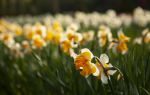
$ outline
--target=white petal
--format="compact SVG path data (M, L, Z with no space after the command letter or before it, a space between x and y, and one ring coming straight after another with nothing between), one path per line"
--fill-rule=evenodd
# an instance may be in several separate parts
M117 34L118 34L118 37L120 37L120 35L124 34L122 30L123 29L120 29Z
M71 49L70 49L69 53L70 51L70 56L74 58L75 59L77 55L74 51L75 50Z
M114 75L112 74L116 73L117 70L109 70L108 73L110 75Z
M139 38L135 38L133 42L135 44L142 44L142 37L137 37Z
M103 64L110 62L109 61L109 57L105 54L101 54L100 58L100 62Z
M87 48L83 48L85 49L81 49L81 53L85 52L89 52L91 51Z
M83 37L80 33L76 33L77 38L78 36L78 41L80 42L83 38Z
M101 73L101 79L102 83L107 84L108 83L108 79L106 75L103 73L105 72Z
M113 40L112 33L111 34L110 29L107 33L109 43L110 42Z
M143 36L147 34L149 30L148 28L147 28L143 30L142 34Z
M109 67L113 67L111 63L109 63Z
M110 75L114 75L112 74L116 73L117 70L109 70L108 73ZM111 63L109 63L109 67L113 67Z

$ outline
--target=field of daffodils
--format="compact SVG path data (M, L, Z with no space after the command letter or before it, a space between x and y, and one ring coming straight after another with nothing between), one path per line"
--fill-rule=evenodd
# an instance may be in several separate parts
M24 16L8 17L4 17L0 19L0 95L150 95L150 11L144 10L140 8L136 8L133 13L127 14L118 14L113 10L109 10L105 13L94 12L92 13L77 12L68 14L56 14L54 15L48 14L37 16Z

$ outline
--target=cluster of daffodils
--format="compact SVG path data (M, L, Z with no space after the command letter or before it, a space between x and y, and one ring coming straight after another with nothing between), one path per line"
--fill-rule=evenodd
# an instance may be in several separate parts
M109 50L112 49L114 53L120 52L119 53L123 54L127 53L128 49L127 42L131 41L130 40L130 38L125 35L122 31L123 30L119 30L118 33L118 38L113 38L112 32L111 31L109 27L102 25L101 24L99 31L98 30L98 35L99 43L100 47L103 47L107 45Z
M101 54L99 59L98 57L97 57L93 55L91 51L89 49L85 48L83 50L82 48L80 54L76 55L78 54L74 54L72 57L74 58L74 63L77 70L79 70L81 75L87 77L92 74L94 75L92 76L96 76L99 79L101 79L102 83L106 84L108 83L108 79L110 79L110 76L116 73L118 69L117 69L110 64L112 63L109 63L109 57L105 54ZM118 77L119 76L120 78L120 74L122 77L122 73L119 73ZM95 59L95 63L92 62L93 59Z
M110 76L118 72L118 79L123 76L119 69L113 66L109 62L109 57L105 54L100 54L100 58L93 55L91 51L86 48L80 50L82 51L78 54L75 53L75 50L78 50L83 47L87 45L91 42L93 43L92 46L97 45L97 48L102 48L102 50L106 50L111 51L116 54L121 53L119 54L125 55L128 51L128 43L131 42L131 38L125 35L122 28L129 26L133 23L143 27L147 26L150 22L150 12L137 7L132 15L127 14L123 14L117 15L115 11L111 10L107 11L105 14L97 13L99 12L89 13L77 12L71 15L63 14L58 14L54 16L48 15L40 18L36 17L37 18L31 17L19 17L15 19L7 18L0 19L0 43L4 44L11 52L14 56L23 58L26 54L30 54L34 50L38 50L47 49L43 47L54 45L65 53L74 58L74 64L76 69L79 70L81 75L87 77L92 74L102 81L102 83L106 84L109 82ZM133 44L150 44L150 31L147 27L138 38L133 39ZM116 37L113 37L116 35L110 30L115 28L119 30ZM95 41L98 41L98 46L97 44ZM93 30L90 28L94 28ZM101 51L104 52L106 51Z
M61 24L57 21L55 21L47 23L42 24L41 22L36 22L38 23L32 24L28 23L23 25L19 25L19 24L7 21L8 20L1 19L0 22L0 41L4 43L11 51L16 52L18 54L14 53L18 56L22 56L22 58L24 54L29 53L33 50L31 49L42 49L42 48L47 46L50 43L56 44L56 45L60 46L63 52L70 54L73 50L73 48L77 48L79 44L84 44L92 40L93 40L94 34L94 32L93 31L89 31L82 33L80 33L78 32L79 26L73 23L70 25L66 27L66 29L63 28ZM90 39L87 39L88 38ZM20 40L17 40L18 39Z
M66 15L58 14L53 18L50 16L52 19L56 19L62 23L65 23L65 25L69 25L73 22L77 23L77 24L85 26L83 27L88 27L92 26L95 27L99 27L99 25L104 24L110 27L111 28L119 28L123 26L129 26L133 23L143 27L144 26L148 25L150 22L150 11L145 10L139 7L134 10L133 14L127 14L123 13L118 15L114 10L109 10L105 13L94 12L92 13L76 12L73 16L73 17L69 15Z
M12 21L16 20L20 23L25 23L23 22L30 23L34 23L39 21L39 20L47 25L49 25L50 22L58 21L60 23L64 25L62 26L68 26L72 24L73 23L77 24L78 26L89 27L100 27L98 26L102 24L106 25L111 28L121 28L123 26L130 26L131 24L135 24L140 26L143 27L149 24L150 22L150 11L145 10L139 7L134 10L133 14L129 14L121 13L123 14L118 14L113 10L109 10L105 13L94 12L92 13L76 12L72 14L57 14L53 16L52 15L48 15L36 17L26 16L25 17L21 16L14 19L13 17L12 19L8 18L5 19L9 19Z
M133 22L139 25L139 26L143 26L143 27L147 25L150 21L150 11L144 10L142 8L138 8L134 11L133 16Z
M150 21L150 12L141 8L136 8L133 13L133 15L125 14L119 14L119 15L113 10L109 10L105 13L100 13L96 12L90 13L76 12L72 15L68 14L56 14L55 16L49 15L44 16L40 17L33 17L29 16L25 17L19 17L11 19L12 18L6 18L0 19L0 41L4 43L8 48L18 56L22 56L27 53L29 53L34 49L41 49L46 46L50 44L48 43L53 43L59 46L63 52L67 53L71 55L75 48L79 48L78 47L88 43L89 42L94 40L98 40L98 45L99 43L100 48L107 48L107 50L111 50L115 53L117 53L126 54L128 51L128 47L127 43L131 41L129 37L124 34L122 30L120 30L125 26L129 26L133 23L143 27L144 26L148 25ZM133 39L133 43L137 44L141 44L144 43L149 44L150 42L150 36L149 29L145 29L140 37ZM110 29L115 28L120 29L118 32L118 37L114 39L114 33L110 31L112 30ZM96 29L99 27L98 30L99 31L83 29L88 28L92 26Z

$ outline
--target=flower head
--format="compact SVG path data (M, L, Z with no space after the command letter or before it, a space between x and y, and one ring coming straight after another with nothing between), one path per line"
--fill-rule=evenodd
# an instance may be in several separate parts
M74 44L74 42L67 39L66 39L62 41L61 44L62 50L66 53L70 53L70 50L75 47L77 47L77 44Z
M66 32L66 36L69 40L73 40L74 42L79 43L83 38L81 34L71 30Z
M102 47L106 45L107 41L110 41L108 42L112 41L112 34L109 28L105 26L101 25L103 26L100 26L100 30L98 31L98 35L100 46Z
M32 42L33 48L41 48L45 46L46 46L46 41L45 43L44 39L40 38L42 37L38 35L34 35L33 40L32 38Z
M109 70L109 68L112 68L113 66L109 63L109 57L106 54L101 54L100 59L98 59L97 63L96 63L96 65L99 70L100 73L99 73L98 78L100 78L103 84L104 83L104 84L107 84L108 83L108 79L110 75L113 75L116 72L116 70ZM107 70L108 69L108 70Z
M110 43L109 48L110 50L112 47L113 50L118 52L124 54L128 52L127 42L131 41L130 40L130 38L126 36L125 35L121 30L118 32L118 39L112 39L114 40Z
M82 33L83 37L82 41L80 42L84 44L85 43L93 40L94 36L94 31L87 31L89 32L84 32Z
M80 54L75 57L74 60L75 66L77 70L81 70L80 74L81 72L81 76L82 75L87 77L88 76L91 74L96 75L97 73L98 72L99 72L95 64L91 62L92 58L93 58L93 54L91 53L89 49L82 49Z

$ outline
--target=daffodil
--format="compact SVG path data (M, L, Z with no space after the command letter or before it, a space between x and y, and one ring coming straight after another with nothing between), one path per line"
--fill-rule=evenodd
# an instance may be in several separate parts
M99 71L94 63L91 62L92 58L94 57L92 53L91 54L90 50L85 48L86 49L82 49L80 54L74 57L74 61L76 69L79 70L80 70L80 74L86 77L90 75L91 74L95 75L96 76L97 75Z
M108 69L114 67L110 64L112 63L109 63L109 57L105 54L101 54L100 59L97 58L97 62L96 65L99 70L98 78L100 78L102 82L102 83L107 84L108 82L108 77L109 79L111 74L112 75L117 71L115 70L110 70Z
M130 38L126 36L125 35L122 31L119 31L118 34L118 39L113 39L108 48L111 49L111 47L114 51L115 53L116 51L122 54L124 54L128 52L127 42L131 41L130 40Z
M69 40L73 40L74 42L79 43L83 38L81 34L71 30L66 32L66 36Z
M63 29L61 25L58 21L54 21L52 25L53 30L57 32L58 33L59 32L63 32Z
M35 34L35 30L34 32L33 29L31 25L30 24L26 24L28 25L25 25L23 29L24 29L24 34L27 39L31 40Z
M60 33L53 33L52 40L54 43L59 44L61 43L59 42L61 42L63 37L63 33L59 32Z
M15 36L21 36L23 32L22 27L19 25L14 23L12 24L11 24L9 28L10 30L10 31L14 32Z
M74 44L74 42L67 39L66 39L61 42L61 46L62 50L66 53L70 53L70 50L75 47L77 47L77 44Z
M54 34L54 33L50 28L46 33L46 35L44 39L46 40L44 41L52 41Z
M39 35L44 38L46 35L46 31L47 31L45 26L41 25L40 23L36 23L32 28L32 31L34 31L35 35Z
M124 42L120 42L122 41L114 40L116 41L112 41L109 46L108 49L113 49L113 50L115 53L118 52L122 54L124 54L128 52L128 48L126 43Z
M0 35L0 39L4 44L10 48L14 45L15 42L14 37L12 33L3 33Z
M94 31L90 31L86 32L83 32L82 34L83 38L81 42L83 44L87 42L92 41L94 37Z
M45 46L46 46L46 41L45 43L44 39L40 38L42 37L38 35L34 35L33 40L32 38L32 42L33 48L41 48Z
M112 34L109 28L105 26L101 25L103 26L100 26L100 28L98 32L99 43L101 47L105 46L108 40L109 42L112 41Z

